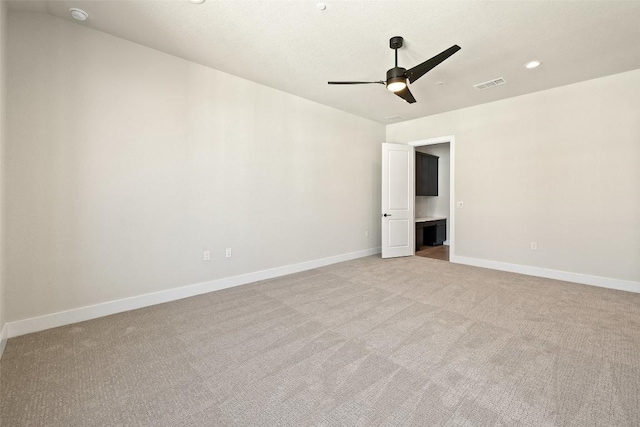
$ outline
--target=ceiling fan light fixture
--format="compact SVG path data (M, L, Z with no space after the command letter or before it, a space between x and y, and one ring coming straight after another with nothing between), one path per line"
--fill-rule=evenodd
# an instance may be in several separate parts
M398 92L406 88L407 87L406 80L404 77L393 77L395 78L390 78L387 82L387 89L391 91L392 92Z
M386 85L387 89L392 92L397 93L403 90L407 87L407 82L406 69L401 67L397 67L397 66L387 71L387 76Z
M398 92L406 88L407 84L403 81L400 81L396 82L392 82L387 84L387 89L391 91L392 92Z

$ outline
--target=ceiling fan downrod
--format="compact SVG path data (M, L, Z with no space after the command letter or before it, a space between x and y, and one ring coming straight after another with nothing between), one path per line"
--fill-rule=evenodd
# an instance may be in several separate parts
M402 47L403 45L403 37L399 36L395 36L390 39L390 49L394 49L395 55L395 67L398 67L398 49Z

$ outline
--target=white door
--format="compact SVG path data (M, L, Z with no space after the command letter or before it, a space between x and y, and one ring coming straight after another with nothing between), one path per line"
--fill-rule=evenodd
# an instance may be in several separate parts
M382 150L382 258L388 258L414 255L415 249L415 233L414 210L415 184L414 176L415 170L414 147L407 145L383 143Z

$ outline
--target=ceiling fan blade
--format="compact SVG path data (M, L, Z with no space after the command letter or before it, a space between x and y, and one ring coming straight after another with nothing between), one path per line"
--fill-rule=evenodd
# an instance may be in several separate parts
M394 93L396 95L402 98L407 102L411 104L416 102L416 100L412 94L407 86L406 88L400 91Z
M461 49L458 45L454 45L439 54L416 66L406 71L406 75L411 83L413 83L418 79L441 63L448 58Z
M385 84L385 82L383 81L364 82L362 81L329 81L328 84L337 85L344 85L365 84Z

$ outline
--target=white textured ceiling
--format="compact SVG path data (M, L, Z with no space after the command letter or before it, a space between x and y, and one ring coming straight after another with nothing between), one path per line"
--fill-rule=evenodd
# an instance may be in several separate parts
M90 14L89 20L80 24L308 99L384 123L386 117L398 115L411 119L634 69L640 68L640 1L386 1L323 0L327 7L323 12L316 7L317 1L279 0L208 0L198 6L186 0L164 1L40 1L22 0L10 2L11 11L47 13L70 21L69 7L80 7ZM399 51L399 64L408 69L456 43L463 49L409 87L419 102L408 104L379 85L327 86L327 80L382 80L393 65L393 52L388 46L388 39L396 34L405 37L405 47ZM508 84L478 92L472 85L503 76ZM522 64L534 59L541 60L544 64L536 70L526 70Z

